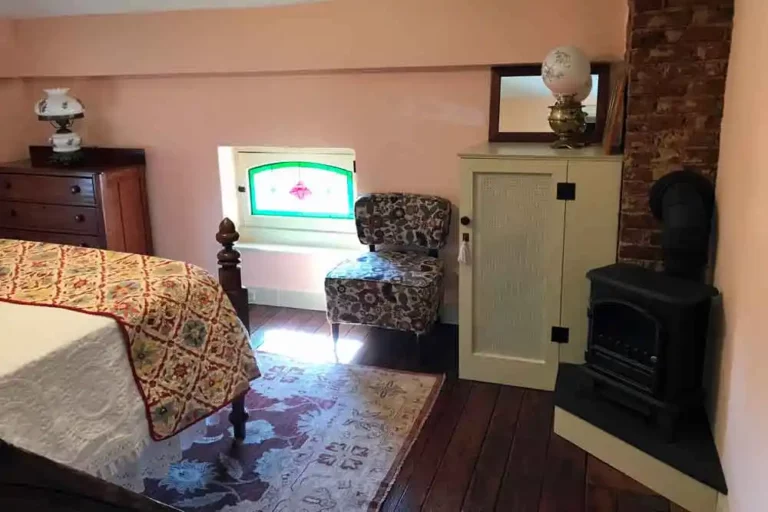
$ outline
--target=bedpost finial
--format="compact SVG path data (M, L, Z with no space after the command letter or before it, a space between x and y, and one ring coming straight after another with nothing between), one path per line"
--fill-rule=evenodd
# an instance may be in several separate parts
M234 223L228 218L224 218L219 225L219 229L216 235L216 239L224 248L217 253L219 265L226 268L235 267L239 264L240 253L233 248L234 243L238 241L240 236L235 227Z
M216 235L216 240L227 249L231 249L233 244L238 241L240 236L235 227L235 225L229 218L225 218L220 222L218 231Z

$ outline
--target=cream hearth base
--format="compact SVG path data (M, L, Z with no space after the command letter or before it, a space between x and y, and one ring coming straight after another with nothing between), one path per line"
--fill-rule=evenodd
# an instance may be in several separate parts
M554 432L591 454L690 512L727 512L726 497L714 489L692 478L638 449L559 407L555 407L554 422Z

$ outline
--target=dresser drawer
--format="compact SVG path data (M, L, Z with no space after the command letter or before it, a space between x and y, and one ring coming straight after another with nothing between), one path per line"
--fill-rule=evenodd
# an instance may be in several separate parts
M96 236L34 231L16 230L0 228L0 238L33 241L77 246L104 249L105 245L100 237Z
M93 180L91 178L10 174L0 174L0 200L21 201L28 202L94 206L96 202Z
M43 231L53 231L97 235L99 234L98 209L76 206L67 206L14 202L0 202L0 227L20 229L27 229Z

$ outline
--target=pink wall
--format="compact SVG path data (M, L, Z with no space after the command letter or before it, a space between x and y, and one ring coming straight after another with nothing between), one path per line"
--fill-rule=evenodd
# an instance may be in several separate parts
M619 0L551 0L544 2L497 0L334 0L323 2L273 8L54 18L18 22L18 44L26 53L19 66L22 76L70 76L287 71L448 66L540 61L553 46L566 43L578 45L595 58L613 58L623 55L627 4Z
M143 147L147 149L150 208L157 254L214 268L215 246L211 236L221 215L217 159L217 145L331 146L352 148L357 152L359 192L398 190L437 194L458 201L458 151L486 138L489 95L489 63L538 61L555 45L574 42L595 58L620 59L624 51L626 3L613 0L518 2L503 0L380 0L373 2L334 0L315 4L279 8L58 18L20 21L15 24L15 43L23 52L18 73L26 78L27 105L40 96L44 87L68 85L87 105L86 120L78 124L87 144ZM329 261L304 255L249 252L243 261L248 286L320 292ZM29 142L43 142L50 131L40 123L24 135ZM455 242L446 257L455 255Z
M66 84L87 104L86 119L76 125L88 144L145 147L148 153L148 185L156 251L161 255L214 267L215 248L212 235L221 216L217 154L218 145L261 145L339 147L352 147L357 153L359 191L396 190L438 194L458 202L457 151L483 139L487 131L489 73L485 70L347 73L289 76L229 76L142 78L37 79L30 82L26 104L32 104L44 87ZM276 253L259 253L258 259L250 253L247 268L248 285L320 291L326 267L316 267L305 254L286 257ZM48 126L40 122L30 140L42 143L50 131Z
M17 50L15 36L15 25L11 20L0 18L0 109L2 122L0 122L0 161L8 161L23 158L25 154L31 127L34 121L34 117L29 115L31 111L31 105L26 105L25 85L21 79L14 78L17 74Z
M6 79L0 78L0 119L0 157L0 162L16 160L26 157L33 123L37 122L32 111L32 103L28 104L25 85L21 79Z
M0 18L0 78L7 77L17 77L16 56L15 24L12 20L5 18Z
M724 312L721 329L722 361L717 371L716 383L719 387L715 406L715 431L728 482L730 512L751 512L768 510L768 487L765 482L768 471L768 400L765 395L768 388L768 337L764 326L768 307L768 156L765 150L765 141L768 136L768 119L761 115L755 116L756 107L764 102L764 94L768 87L768 70L754 63L768 60L768 34L763 23L768 17L768 4L763 0L736 0L736 14L726 91L717 192L719 215L716 284L723 294Z

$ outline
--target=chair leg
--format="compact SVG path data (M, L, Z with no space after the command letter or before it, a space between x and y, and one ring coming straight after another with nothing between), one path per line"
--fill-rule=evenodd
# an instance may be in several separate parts
M420 369L424 364L426 359L425 350L425 341L426 335L422 334L416 334L417 353L418 357L418 362Z
M340 324L338 323L331 323L331 329L333 341L334 343L334 347L336 347L338 341Z

